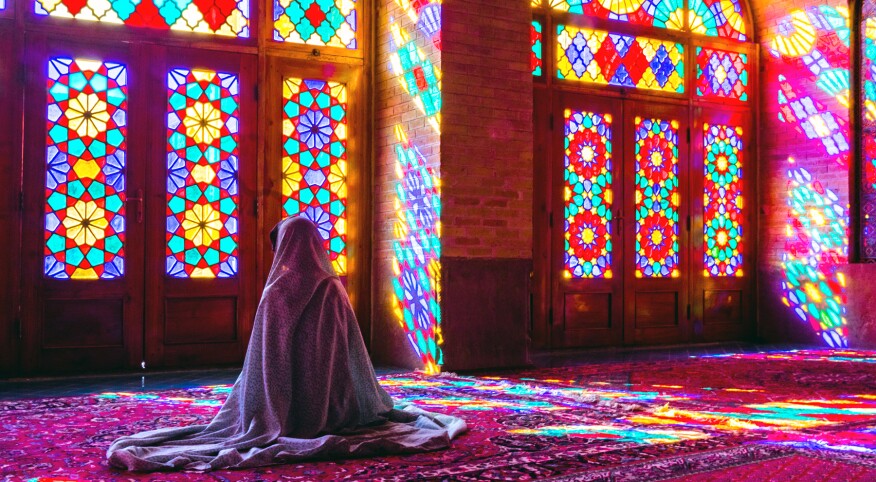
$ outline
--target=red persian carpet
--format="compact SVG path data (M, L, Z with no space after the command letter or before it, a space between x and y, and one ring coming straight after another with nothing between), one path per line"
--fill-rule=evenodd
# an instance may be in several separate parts
M218 481L305 480L549 480L568 481L715 480L876 481L876 352L814 350L700 357L662 362L602 363L575 367L531 370L476 377L448 375L433 377L411 374L380 377L382 383L397 401L464 417L471 428L447 450L435 453L277 466L245 471L133 474L108 468L103 457L110 442L121 435L162 427L208 422L229 392L230 386L211 386L177 390L128 393L102 393L85 396L0 402L0 477L7 481L213 480Z

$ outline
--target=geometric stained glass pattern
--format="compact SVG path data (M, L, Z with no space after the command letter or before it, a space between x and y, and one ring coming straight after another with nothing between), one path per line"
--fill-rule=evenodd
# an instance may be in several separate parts
M635 117L635 212L636 216L635 225L636 245L635 276L641 278L679 277L679 184L678 173L679 165L678 122L674 120L654 119Z
M704 124L703 150L704 170L704 277L743 277L742 262L743 208L742 185L742 129L738 127Z
M839 265L848 263L848 220L846 212L835 193L827 189L806 170L792 165L788 172L788 216L786 230L787 235L782 264L785 278L782 282L783 302L827 344L833 348L848 347L846 309L847 298L844 274L838 271Z
M689 26L691 32L714 37L719 37L743 41L747 41L745 22L743 16L743 8L739 0L689 0Z
M660 27L675 30L682 30L684 26L684 0L549 0L551 6L554 10L585 15L596 18L626 22L635 25Z
M530 56L531 62L531 68L533 76L539 77L542 75L543 65L543 28L541 22L537 20L533 20L531 26L531 52Z
M46 193L44 239L44 275L58 279L112 279L124 275L126 152L127 122L127 66L118 63L58 57L49 60L47 82Z
M166 274L178 278L226 278L235 276L238 271L239 221L238 169L239 165L239 83L237 75L212 71L177 68L170 71L167 77L167 115Z
M430 374L438 374L443 361L441 328L440 291L441 250L440 233L440 181L415 144L409 141L401 126L396 126L396 135L399 142L396 146L398 181L396 185L396 219L394 226L393 258L392 263L394 276L392 282L395 299L394 311L397 319L403 328L407 339L422 363L425 371Z
M564 173L565 219L564 230L565 236L564 259L565 277L570 278L612 278L612 148L611 144L612 118L610 114L565 110L565 166Z
M696 62L697 66L697 96L735 99L743 101L748 101L748 56L742 53L699 47L698 45Z
M343 276L347 274L346 223L347 193L346 181L347 171L347 90L344 84L319 80L286 78L283 87L283 157L282 161L283 177L282 195L283 217L301 215L312 221L317 227L323 239L336 273Z
M684 45L675 42L632 36L585 28L557 25L557 78L604 84L680 93L684 93Z
M356 0L273 0L273 32L274 40L312 45L339 47L354 50L358 47L356 38L358 13L356 6Z
M249 18L250 0L177 0L172 2L160 0L33 0L35 14L57 17L64 17L137 27L204 33L245 38L250 36Z

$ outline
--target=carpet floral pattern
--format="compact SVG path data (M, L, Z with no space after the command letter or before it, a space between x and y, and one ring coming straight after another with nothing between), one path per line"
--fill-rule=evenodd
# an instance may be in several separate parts
M0 480L18 481L85 480L205 480L228 481L259 480L613 480L726 480L731 473L748 480L876 480L876 352L812 350L697 357L679 361L606 363L560 368L527 370L474 377L447 374L437 377L409 374L380 377L382 384L398 402L464 417L471 429L447 450L435 453L277 466L247 471L221 471L203 474L188 473L128 474L108 468L103 455L111 441L122 435L161 427L205 423L215 414L230 390L230 386L208 386L179 390L127 393L103 393L86 396L0 402Z

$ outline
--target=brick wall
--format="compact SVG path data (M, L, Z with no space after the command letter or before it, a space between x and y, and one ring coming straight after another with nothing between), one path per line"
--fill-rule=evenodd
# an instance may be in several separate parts
M444 181L443 243L445 256L454 257L532 259L532 79L529 61L529 28L531 13L528 0L444 0L444 46L442 62L445 74L441 164Z

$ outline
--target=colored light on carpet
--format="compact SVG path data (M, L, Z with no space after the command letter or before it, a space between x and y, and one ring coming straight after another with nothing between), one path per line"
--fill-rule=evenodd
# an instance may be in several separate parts
M792 361L830 362L845 363L866 363L871 364L876 363L876 357L873 352L860 350L791 350L789 351L761 352L757 353L727 354L710 355L693 357L694 358L730 358L740 360L752 360L775 361L781 360Z

